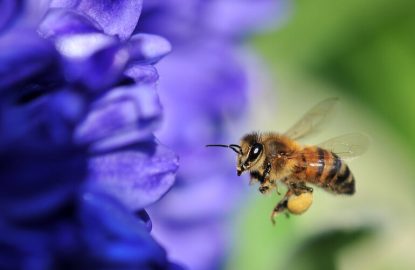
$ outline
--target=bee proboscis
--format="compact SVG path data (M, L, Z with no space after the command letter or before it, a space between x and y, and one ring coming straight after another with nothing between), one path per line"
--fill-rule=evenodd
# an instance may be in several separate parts
M361 155L368 149L369 139L366 135L358 133L351 133L334 138L317 145L302 145L297 141L319 130L324 123L337 102L338 98L329 98L319 103L311 109L296 123L286 132L282 134L274 132L261 133L255 132L245 135L238 144L225 145L221 144L212 144L208 146L228 147L238 154L236 167L238 176L248 170L250 174L251 183L260 183L259 189L260 193L268 193L274 190L278 190L278 183L285 184L288 189L285 195L276 205L271 214L271 219L274 224L277 214L287 211L294 214L300 214L306 211L311 205L313 188L309 184L319 187L331 193L350 195L355 194L355 179L345 161Z

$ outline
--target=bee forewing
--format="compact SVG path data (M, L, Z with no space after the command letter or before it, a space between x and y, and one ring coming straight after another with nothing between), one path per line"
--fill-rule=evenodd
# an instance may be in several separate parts
M359 133L350 133L330 139L322 143L318 144L318 147L325 149L334 153L344 160L351 160L359 156L360 156L366 152L368 148L370 143L370 139L367 135Z
M316 105L312 108L284 134L293 139L299 139L311 134L319 130L326 121L331 112L336 104L337 104L338 98L329 98L324 100Z

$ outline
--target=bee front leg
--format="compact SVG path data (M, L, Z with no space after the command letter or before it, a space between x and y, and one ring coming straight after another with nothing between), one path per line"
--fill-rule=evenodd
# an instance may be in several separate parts
M271 188L269 184L268 183L264 183L262 184L261 184L258 190L263 194L265 194L270 191Z
M258 173L258 175L257 173L258 179L261 184L259 188L259 190L262 194L266 193L270 190L271 190L274 185L275 187L275 181L269 181L269 176L271 169L271 163L267 162L265 166L264 171L262 175Z

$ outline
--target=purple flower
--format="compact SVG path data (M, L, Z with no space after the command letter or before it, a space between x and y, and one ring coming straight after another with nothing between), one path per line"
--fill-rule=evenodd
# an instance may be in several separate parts
M72 141L73 128L84 112L84 99L78 92L69 87L63 87L63 77L59 70L59 57L52 45L37 36L32 32L28 31L20 34L25 34L25 43L19 42L20 36L15 33L8 33L0 38L0 160L1 164L0 177L1 187L0 192L1 212L3 216L13 220L23 220L54 211L65 203L74 193L81 181L85 176L86 163L85 148L73 146ZM56 178L61 179L57 185ZM69 173L62 174L65 170Z
M168 262L166 253L149 234L149 221L141 209L157 200L171 187L178 164L176 155L157 141L153 134L161 119L161 108L155 87L158 76L153 65L170 50L170 44L163 38L148 34L131 35L140 14L141 1L117 1L110 5L102 1L51 1L51 8L36 12L33 18L43 18L38 27L41 38L33 31L37 27L30 18L29 1L22 1L23 9L7 6L7 11L19 16L22 20L0 24L5 34L0 37L0 161L0 203L0 268L49 269L69 268L76 269L181 269ZM117 16L123 16L127 19L117 23ZM139 212L138 218L133 216L131 209ZM118 201L106 193L125 200Z
M153 134L161 121L162 111L156 88L158 74L153 65L171 50L170 43L165 39L159 36L141 33L132 35L140 15L141 1L117 1L109 4L103 1L52 1L51 6L39 28L41 35L54 42L58 50L64 57L65 76L70 82L82 86L90 95L91 99L87 108L87 116L76 127L74 140L80 145L88 144L91 157L89 164L89 182L116 196L131 209L140 209L158 200L174 183L174 174L178 166L177 157L168 149L155 140ZM118 20L121 15L124 20Z
M165 124L157 136L180 155L180 166L177 176L177 183L167 195L157 204L152 206L149 212L154 222L159 225L154 229L155 237L165 246L173 259L184 264L192 269L217 269L226 257L231 239L226 232L227 217L237 205L244 183L236 177L235 169L232 165L235 161L231 152L207 149L203 146L210 143L234 143L241 134L232 134L226 129L229 122L236 122L244 116L244 110L247 106L247 71L240 59L236 50L242 37L266 25L276 13L277 2L269 0L257 1L216 0L212 1L190 1L168 0L145 2L139 26L136 30L162 35L172 42L173 52L157 65L160 76L160 95L165 111Z
M4 30L9 27L13 23L14 19L14 18L18 13L18 11L21 7L21 1L4 1L0 2L0 10L2 10L2 15L0 19L0 32Z

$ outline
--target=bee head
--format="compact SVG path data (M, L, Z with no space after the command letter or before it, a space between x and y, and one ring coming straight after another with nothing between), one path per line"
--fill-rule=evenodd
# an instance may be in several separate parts
M246 170L254 169L262 158L263 154L264 146L258 141L259 135L255 133L246 136L242 139L240 145L234 144L227 145L221 144L217 144L205 145L208 147L225 147L231 149L238 154L237 159L237 175L239 176Z
M240 175L246 170L254 170L257 166L261 166L261 161L263 157L264 147L260 141L260 137L258 133L249 134L242 138L241 143L241 150L242 154L238 155L237 174Z

